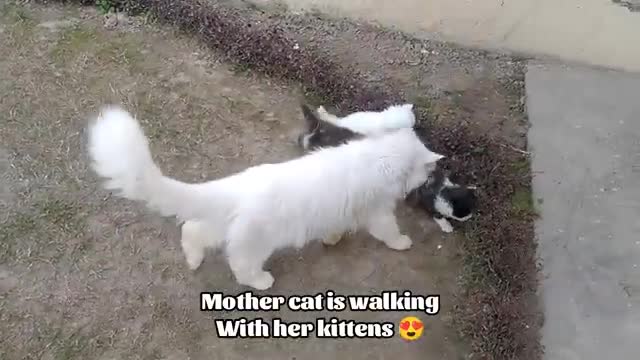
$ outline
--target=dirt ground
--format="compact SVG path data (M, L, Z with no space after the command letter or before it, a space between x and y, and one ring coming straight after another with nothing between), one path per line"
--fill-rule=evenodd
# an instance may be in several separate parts
M174 219L162 219L136 204L109 196L89 169L84 149L86 121L103 103L122 103L139 118L151 139L153 152L163 171L184 181L197 181L227 175L254 164L286 160L301 154L293 141L302 123L298 90L226 65L215 55L191 39L137 19L105 19L93 10L70 7L15 5L3 0L0 25L0 184L0 359L245 359L261 356L267 359L322 359L329 358L382 359L401 356L405 359L463 359L467 352L449 323L461 262L458 236L442 234L425 216L401 207L401 227L416 240L410 252L396 252L365 236L354 236L331 248L316 243L302 250L278 253L266 265L277 279L269 294L313 294L330 289L341 294L375 294L385 290L410 290L417 294L441 294L441 313L431 318L417 312L379 312L303 313L286 310L278 313L204 313L199 310L199 294L203 291L241 292L247 289L237 286L222 256L212 254L197 272L189 272L179 246L179 229ZM414 315L424 319L426 330L421 340L409 344L398 337L386 340L324 339L279 340L259 339L218 339L213 318L262 317L295 321L335 315L343 319L398 322L403 316Z

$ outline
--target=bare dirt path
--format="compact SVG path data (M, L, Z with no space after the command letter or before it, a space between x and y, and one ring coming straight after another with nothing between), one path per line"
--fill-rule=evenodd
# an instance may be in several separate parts
M277 279L271 294L314 294L330 289L342 294L377 294L385 290L410 290L417 294L441 294L441 314L429 318L418 312L344 312L334 315L346 320L398 322L402 316L415 315L425 320L425 333L420 341L405 343L401 338L357 340L300 339L296 340L244 339L218 340L213 320L218 314L200 312L198 299L201 291L236 293L247 290L236 285L222 256L209 256L195 274L187 269L179 245L179 233L175 221L150 214L140 206L108 196L88 168L84 150L86 120L102 103L121 102L140 118L152 142L153 153L166 173L188 182L227 175L253 164L286 160L300 154L293 141L301 123L297 90L229 67L190 38L130 19L107 20L88 8L16 5L2 0L0 15L0 184L0 334L0 359L245 359L259 356L269 359L380 359L401 356L405 359L459 359L465 354L449 324L458 273L461 267L456 235L442 235L432 221L401 207L402 227L416 240L410 252L395 252L365 236L355 236L330 249L318 243L298 252L288 251L275 255L267 265ZM329 312L304 313L285 310L277 313L231 313L223 317L279 317L292 322L332 316Z

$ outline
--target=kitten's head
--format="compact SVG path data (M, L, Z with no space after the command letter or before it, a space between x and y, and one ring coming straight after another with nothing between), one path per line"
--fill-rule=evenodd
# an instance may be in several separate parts
M475 191L475 187L468 187L456 185L451 185L447 184L441 189L436 198L436 202L435 207L438 212L447 217L460 221L465 221L471 218L477 206L477 197Z
M460 221L466 221L471 217L477 206L476 188L472 186L464 186L453 183L440 167L439 167L431 173L427 182L410 192L406 198L407 203L411 206L421 208L433 216L440 215Z
M301 104L301 108L303 113L306 125L306 129L298 138L298 143L304 150L308 151L323 147L333 147L341 145L351 140L362 138L363 135L346 128L340 127L326 121L319 119L315 112L305 104Z

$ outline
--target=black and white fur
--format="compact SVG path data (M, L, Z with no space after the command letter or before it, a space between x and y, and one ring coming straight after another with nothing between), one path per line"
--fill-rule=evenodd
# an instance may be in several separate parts
M476 187L467 187L452 183L439 166L430 175L427 181L421 186L413 190L407 195L406 200L412 206L421 208L428 212L439 226L443 232L449 233L454 230L448 219L453 219L459 221L465 221L471 218L477 204L477 197L475 193Z
M333 147L344 144L351 140L364 138L364 135L351 130L347 128L338 126L328 121L322 120L319 115L305 104L300 104L303 113L306 127L302 134L298 136L298 144L304 151L310 151L325 147Z
M443 232L449 233L454 230L448 219L463 221L470 219L476 207L477 199L475 192L476 187L468 187L453 183L444 173L438 165L435 170L430 174L428 179L424 184L413 190L407 195L406 200L410 205L425 210L439 226ZM321 107L324 115L314 111L303 103L301 106L307 128L298 138L298 144L306 151L311 151L318 148L338 146L347 142L352 139L365 137L366 135L359 133L345 127L341 127L324 119L328 116L333 116Z

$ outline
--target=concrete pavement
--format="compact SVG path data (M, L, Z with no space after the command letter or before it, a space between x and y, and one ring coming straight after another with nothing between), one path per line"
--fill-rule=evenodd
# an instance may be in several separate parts
M526 78L527 102L530 123L529 142L533 153L532 170L534 174L533 189L543 215L536 225L540 255L544 263L542 293L546 317L543 336L547 360L634 359L638 357L640 333L640 100L640 76L611 71L547 64L530 64Z

